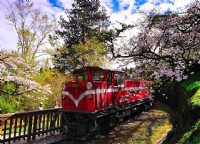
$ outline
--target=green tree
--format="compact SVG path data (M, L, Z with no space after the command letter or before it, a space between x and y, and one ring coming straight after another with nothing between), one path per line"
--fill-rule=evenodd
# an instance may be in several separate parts
M66 11L66 14L69 20L65 20L62 16L59 22L61 29L57 30L56 33L55 39L60 40L61 38L64 42L64 46L58 47L57 48L57 53L54 58L55 58L55 65L59 70L63 71L66 69L70 70L73 69L77 68L83 65L82 63L84 58L85 57L80 57L79 51L76 50L75 45L82 44L84 45L88 41L92 41L94 37L100 42L104 41L102 37L106 29L109 25L108 16L106 16L106 12L104 8L101 8L99 0L75 0L73 4L72 5L72 9ZM91 54L93 53L89 53L87 54ZM89 59L87 59L88 61L89 63ZM101 53L104 54L106 53Z
M91 40L86 40L85 43L81 43L73 46L73 48L74 54L69 57L66 59L66 63L69 63L72 68L82 67L91 66L100 66L110 63L106 60L105 56L107 53L107 48L105 44L101 42L100 42L95 38ZM66 51L66 49L63 48L59 50ZM57 53L57 56L61 56L60 53ZM68 66L67 68L69 68Z
M35 58L42 55L47 54L47 52L46 52L48 48L46 44L47 44L48 36L50 32L54 30L55 26L55 22L46 14L37 9L33 9L34 3L28 0L24 1L17 0L14 2L10 3L9 0L8 1L9 4L7 8L8 9L8 13L6 17L15 30L17 34L18 40L18 49L22 57L23 58L24 58L26 62L32 62L36 59Z
M52 94L48 96L46 100L44 102L46 108L52 108L54 106L54 102L57 101L59 106L61 106L61 91L62 83L69 81L72 81L73 79L72 75L68 74L64 74L57 71L55 71L51 72L51 76L50 74L49 76L45 78L45 82L48 83L51 88L51 90ZM46 70L42 72L46 73L50 70L46 69Z

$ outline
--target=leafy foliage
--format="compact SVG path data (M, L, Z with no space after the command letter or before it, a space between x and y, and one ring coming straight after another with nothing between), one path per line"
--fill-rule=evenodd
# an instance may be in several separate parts
M81 43L77 45L74 45L74 49L76 53L76 56L79 61L81 66L83 67L90 66L100 66L104 64L105 64L105 56L107 52L107 48L106 48L105 44L100 42L94 38L94 39L90 40L92 41L87 40L84 45L84 43Z
M7 95L1 95L0 98L0 107L2 111L2 113L12 113L17 111L21 111L18 109L19 106L17 102L17 99L12 97L13 96Z
M186 87L186 90L192 94L194 94L200 87L200 77L199 79L200 74L198 73L199 74L195 75L189 79L184 81L183 80L182 87L183 85L185 89Z
M57 101L60 105L61 103L61 91L62 83L66 81L70 81L72 80L72 76L70 74L66 74L66 75L52 69L48 67L43 67L40 71L40 73L38 73L34 76L34 80L41 84L42 85L46 85L46 87L44 87L44 92L45 90L46 94L41 94L39 97L38 94L33 94L37 99L36 104L37 102L37 107L35 108L38 108L40 102L43 102L44 104L44 108L53 108L54 101Z
M193 108L200 107L200 76L199 78L200 74L200 73L199 73L195 75L190 78L190 79L183 81L181 85L193 96L189 99L189 102L192 106Z
M73 79L72 75L68 74L64 74L57 71L53 71L52 75L46 79L46 83L48 83L51 89L52 94L48 96L46 100L44 101L46 108L52 108L54 104L55 101L57 101L59 106L61 106L61 91L62 83L69 81L72 81Z
M191 97L190 102L193 107L199 107L200 109L200 89Z

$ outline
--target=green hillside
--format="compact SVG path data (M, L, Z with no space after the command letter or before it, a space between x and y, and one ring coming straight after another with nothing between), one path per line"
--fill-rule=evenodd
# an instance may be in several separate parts
M189 79L184 81L183 82L179 84L177 91L175 91L175 95L173 96L176 96L180 98L178 102L179 102L185 105L179 105L179 112L183 119L181 124L177 129L174 136L169 142L169 143L184 144L200 144L200 73L196 75L195 75Z

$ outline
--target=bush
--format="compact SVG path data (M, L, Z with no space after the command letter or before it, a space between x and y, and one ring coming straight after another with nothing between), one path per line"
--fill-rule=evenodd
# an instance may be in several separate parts
M200 136L200 130L199 132L200 128L200 119L190 128L191 129L187 131L178 142L178 144L184 144L182 143L187 144L187 143L190 144L198 144L200 143L200 139L199 134Z
M9 101L11 102L7 102L4 98L4 96L3 98L1 94L0 99L0 107L2 111L3 115L5 113L14 113L12 112L16 111L16 104L12 102L12 100ZM10 96L6 96L8 97ZM11 98L7 98L9 99Z
M189 79L182 82L181 86L183 86L189 93L194 94L199 88L200 90L200 73L199 73L195 75Z

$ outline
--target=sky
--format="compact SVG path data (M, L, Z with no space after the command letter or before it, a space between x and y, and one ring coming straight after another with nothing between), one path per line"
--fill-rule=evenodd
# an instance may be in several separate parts
M135 22L137 23L141 17L138 11L150 11L155 8L155 9L159 9L162 13L168 10L176 11L180 11L186 9L184 8L194 0L100 0L101 6L105 7L107 11L107 15L110 16L111 26L112 27L119 27L119 24L116 22L123 22L129 24ZM7 13L8 1L12 3L16 0L0 0L0 17L1 21L0 26L0 49L12 50L12 49L16 50L17 48L17 35L13 27L5 18ZM34 7L37 8L46 13L57 21L62 14L65 18L65 11L66 9L70 9L73 2L73 0L34 0Z

